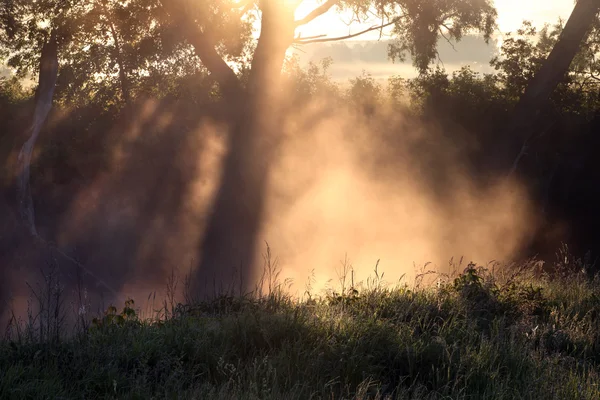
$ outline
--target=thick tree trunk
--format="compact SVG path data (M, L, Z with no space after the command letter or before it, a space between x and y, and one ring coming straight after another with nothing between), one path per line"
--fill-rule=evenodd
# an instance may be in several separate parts
M280 120L279 100L281 84L281 72L286 52L294 39L293 10L287 9L283 1L263 1L261 32L251 67L251 73L241 117L230 134L229 147L224 163L220 187L216 195L201 247L201 257L192 288L192 294L201 297L211 297L228 292L253 290L257 272L255 263L257 243L263 217L270 167L277 149L278 128Z
M579 0L576 5L561 34L558 41L540 70L529 83L514 112L506 132L509 137L516 135L521 140L522 146L511 167L509 175L514 174L521 159L525 154L530 140L538 123L540 112L547 106L550 96L565 76L585 37L595 20L600 9L600 0Z
M23 145L18 157L17 176L18 203L19 211L21 217L32 235L37 236L37 232L35 224L35 216L33 202L30 187L30 167L33 150L38 137L45 121L52 107L52 101L56 83L58 71L58 60L56 36L52 33L50 37L43 47L40 62L40 67L38 85L35 98L35 109L32 123L29 129L29 138Z

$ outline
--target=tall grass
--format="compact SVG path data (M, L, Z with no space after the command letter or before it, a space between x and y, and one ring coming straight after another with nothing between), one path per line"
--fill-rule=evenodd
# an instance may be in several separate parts
M38 315L31 314L23 321L13 320L0 347L0 398L9 399L409 399L600 399L600 280L589 274L580 260L564 259L551 275L541 273L534 262L501 268L470 265L453 275L436 275L436 285L422 285L425 273L412 285L387 286L378 267L364 285L354 282L351 268L342 268L338 289L312 294L309 284L303 300L290 297L269 252L263 279L252 294L225 293L215 299L186 304L176 303L170 295L152 318L142 318L132 299L117 309L114 305L90 321L78 315L75 335L67 335L63 328L64 314L59 285L49 273L42 287L32 289L32 299L38 303ZM175 291L176 280L173 275L167 285L171 294Z

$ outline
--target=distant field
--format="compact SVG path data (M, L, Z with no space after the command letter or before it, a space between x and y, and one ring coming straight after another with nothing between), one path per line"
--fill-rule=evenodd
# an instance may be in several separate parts
M294 53L298 56L301 63L305 65L310 61L318 62L328 57L332 57L333 63L330 70L333 80L340 81L346 81L362 74L363 70L379 80L384 82L388 77L397 75L407 78L415 78L418 73L411 63L410 57L404 62L393 63L387 58L388 42L384 41L349 41L307 45L296 49ZM479 36L467 36L457 43L439 42L439 66L443 68L450 73L468 65L474 70L483 73L490 73L494 70L489 66L489 62L496 54L500 42L497 38L487 44Z
M333 80L345 82L358 76L364 71L370 74L379 82L385 84L390 76L400 76L403 78L415 78L418 74L417 70L411 65L407 63L374 63L354 62L352 63L335 63L331 66L330 71ZM488 65L474 64L470 64L471 68L475 71L482 73L489 73L493 71ZM440 67L444 67L449 74L460 69L463 66L459 64L440 64Z

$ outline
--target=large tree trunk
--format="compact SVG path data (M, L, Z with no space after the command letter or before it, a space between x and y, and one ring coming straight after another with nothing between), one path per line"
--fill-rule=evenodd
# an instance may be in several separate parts
M257 272L255 264L257 243L263 217L270 167L277 149L280 108L281 71L286 52L294 38L293 11L285 6L285 2L272 0L262 2L262 17L261 32L253 60L243 110L229 137L229 147L224 163L220 187L216 195L201 247L201 257L192 288L193 296L210 297L235 290L247 291L253 288Z
M525 155L529 141L533 135L538 124L540 114L548 104L550 96L565 76L585 37L595 20L600 9L600 0L579 0L576 5L561 34L558 41L539 71L530 82L516 107L506 132L509 137L518 136L522 143L521 150L513 162L509 175L514 174L522 157Z
M35 216L33 202L30 187L30 167L33 150L38 137L45 121L52 107L52 101L56 83L58 71L58 60L56 36L53 32L43 47L40 62L38 86L36 91L35 100L35 109L32 123L29 129L29 138L23 145L18 157L17 176L18 204L20 216L31 234L37 237L37 232L35 224Z

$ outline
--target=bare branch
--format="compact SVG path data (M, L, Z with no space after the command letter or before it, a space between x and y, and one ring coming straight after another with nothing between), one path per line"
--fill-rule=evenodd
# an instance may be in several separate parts
M308 15L301 19L294 22L297 28L298 27L306 24L326 13L332 8L336 5L339 4L340 0L328 0L319 6L308 14Z
M600 76L596 75L591 69L589 70L584 70L586 69L582 70L578 70L572 71L576 74L580 74L586 76L587 78L591 78L597 81L600 81Z
M304 38L298 37L294 40L294 44L303 44L299 42L302 42L324 38L328 35L325 34L320 34L322 35L318 35L303 37Z
M447 43L451 46L454 51L456 52L457 50L453 43L451 42L450 38L446 36L443 32L441 28L439 28L438 31L440 35L441 36L445 39ZM448 29L445 24L442 24L442 26L447 28Z
M381 40L383 36L383 31L385 23L385 18L389 18L389 16L387 12L385 10L383 6L382 5L381 14L381 24L379 27L380 32L379 33L379 40Z
M294 42L296 44L303 44L320 43L344 40L357 37L367 33L385 28L390 26L396 23L401 17L398 17L385 24L373 26L357 33L339 37L327 38L326 35L313 36L305 39L299 38L295 39Z

